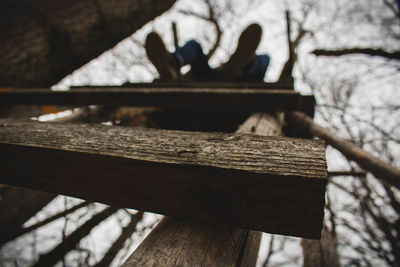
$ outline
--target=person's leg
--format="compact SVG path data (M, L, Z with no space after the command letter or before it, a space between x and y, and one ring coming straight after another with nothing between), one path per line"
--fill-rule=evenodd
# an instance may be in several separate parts
M240 77L239 75L239 80L246 82L262 82L264 79L266 71L269 65L270 59L269 55L265 54L261 54L263 55L258 55L254 58L255 59L247 64L242 71L242 75Z
M165 81L172 81L177 80L178 75L177 72L178 66L175 58L170 54L166 48L164 43L159 35L155 32L151 32L146 39L145 45L146 53L149 59L155 67L160 75L160 80Z
M174 54L180 64L180 66L189 65L191 66L191 78L194 80L206 80L211 81L220 79L221 75L220 71L212 68L209 66L207 57L204 53L201 46L198 42L194 40L190 40L183 46L178 48Z
M222 65L222 70L224 73L226 78L230 78L242 75L241 71L251 62L255 59L255 52L261 39L262 29L260 25L256 24L251 24L241 33L236 50L235 51L227 62Z

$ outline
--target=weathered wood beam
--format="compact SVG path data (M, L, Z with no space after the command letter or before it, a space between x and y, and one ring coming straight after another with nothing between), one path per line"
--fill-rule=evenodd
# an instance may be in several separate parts
M292 124L307 130L312 134L326 141L330 145L340 151L344 156L360 165L365 170L370 172L378 179L386 184L394 187L400 190L400 170L384 162L378 158L372 155L356 145L330 132L328 129L324 128L317 124L309 117L303 113L299 112L292 112L288 114L288 122Z
M150 83L127 83L122 86L124 88L141 88L145 87L160 88L219 88L242 89L293 89L293 84L289 82L272 82L268 83L262 82L215 82L203 81L182 80L178 81L174 81L168 82L162 81L158 81ZM114 86L76 86L75 88L109 88Z
M158 225L127 260L122 267L145 266L241 266L241 252L245 250L248 231L240 229L221 226L213 226L187 219L170 218L166 218Z
M227 226L220 226L210 225L190 220L169 217L164 219L157 227L140 245L127 260L124 264L123 267L144 266L151 266L155 265L164 266L223 266L252 267L256 266L262 233L260 232L234 228ZM243 133L249 133L263 135L282 135L282 130L283 120L275 116L267 114L253 114L242 124L236 132ZM170 242L171 236L175 242Z
M0 182L13 185L38 189L105 203L117 206L139 209L169 215L186 217L216 224L223 224L275 233L312 238L318 238L322 224L325 188L327 177L324 143L320 141L277 137L266 137L244 134L203 133L117 127L31 122L14 122L1 120L0 125L0 157L2 164L0 171Z
M53 91L46 89L26 89L4 90L0 91L0 105L25 104L23 105L36 104L73 105L110 105L123 106L156 107L174 109L201 110L223 110L227 112L237 110L239 106L241 111L292 110L299 110L301 101L301 96L292 90L241 89L207 88L137 88L126 88L112 87L114 88L82 89L77 89L66 91Z

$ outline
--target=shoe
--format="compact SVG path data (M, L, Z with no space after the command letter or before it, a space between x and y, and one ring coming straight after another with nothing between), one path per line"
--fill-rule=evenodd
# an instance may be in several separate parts
M151 62L157 70L160 76L160 81L176 81L178 78L177 67L177 61L173 55L168 52L164 43L159 35L154 32L150 32L147 36L145 43L145 48L147 56Z
M255 52L258 46L261 39L262 31L262 27L258 24L251 24L241 33L236 50L235 51L227 62L223 64L221 68L225 76L229 78L241 74L242 69L255 58Z

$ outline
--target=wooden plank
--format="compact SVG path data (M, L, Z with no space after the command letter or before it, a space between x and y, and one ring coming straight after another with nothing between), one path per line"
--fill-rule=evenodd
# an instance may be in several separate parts
M122 266L124 267L143 266L164 266L168 267L173 266L240 266L240 255L246 245L246 241L247 231L240 229L221 226L213 226L191 220L174 218L166 218L158 225L127 260Z
M222 226L209 225L189 220L185 220L169 217L160 223L157 227L140 245L125 262L124 267L143 266L152 266L156 265L169 267L178 266L221 266L252 267L256 266L261 237L261 232L252 231ZM282 135L282 130L283 120L282 116L277 116L266 114L253 114L242 124L236 132L245 133L250 133L262 135ZM172 238L175 242L170 242Z
M272 110L299 110L301 99L300 95L292 90L241 89L211 88L132 88L109 87L107 88L84 88L66 91L53 91L46 89L24 89L4 90L0 91L0 105L20 105L41 104L64 105L105 105L126 106L149 107L155 107L175 109L218 111L237 111L240 106L240 111L249 111L256 112Z
M14 122L1 120L0 125L0 156L2 164L0 171L0 182L54 192L123 207L127 207L169 215L186 217L216 224L224 224L268 232L318 239L322 225L325 187L327 178L324 143L320 141L277 137L266 137L244 134L203 133L117 127L29 122Z
M126 83L121 87L134 88L152 87L155 88L167 88L165 87L173 88L177 87L190 88L225 88L242 89L246 88L265 89L293 89L293 84L286 82L272 82L268 83L260 82L220 82L198 81L186 81L178 81L166 82L158 81L150 83ZM78 87L72 87L75 88L87 88L87 86L80 86ZM104 87L103 85L99 87Z

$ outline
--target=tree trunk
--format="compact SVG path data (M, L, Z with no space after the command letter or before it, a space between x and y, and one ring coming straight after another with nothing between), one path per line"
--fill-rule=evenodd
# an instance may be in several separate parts
M133 33L149 21L171 7L175 0L117 0L113 1L103 0L60 0L56 1L48 0L22 1L4 0L0 2L0 86L43 86L48 87L56 83L75 70L114 46L119 42Z

